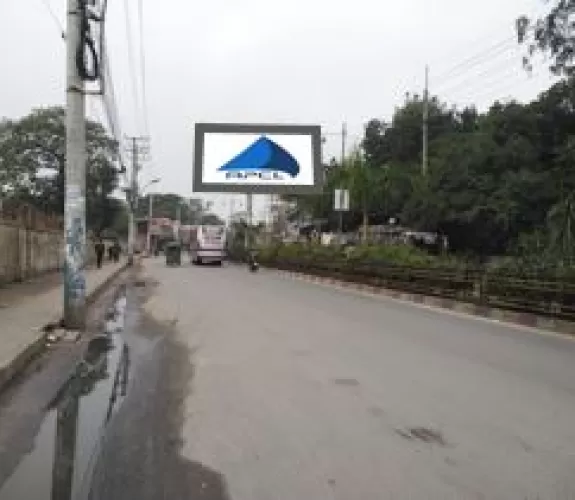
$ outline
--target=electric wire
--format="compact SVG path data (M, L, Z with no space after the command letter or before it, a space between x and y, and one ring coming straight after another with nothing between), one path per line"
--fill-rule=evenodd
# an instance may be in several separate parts
M137 75L136 66L133 43L133 36L130 18L129 0L125 0L124 4L126 32L129 68L132 90L132 96L134 108L134 113L136 117L136 124L141 125L141 118L142 114L140 110L140 104L141 100L139 94L137 80Z
M94 19L92 14L88 8L87 4L87 0L79 0L78 3L80 14L80 42L76 51L76 61L78 72L83 80L92 82L97 81L100 77L100 65L99 56L97 51L95 42L92 36L90 21ZM92 66L87 62L91 58Z
M495 58L517 47L509 42L514 38L508 38L489 47L457 64L450 69L440 74L436 79L440 82L435 85L439 87L443 86L451 80L464 75L472 69L489 62Z
M442 88L438 91L442 94L451 93L465 86L473 88L475 86L479 85L484 86L484 78L494 74L500 75L502 71L506 69L505 74L513 73L517 72L517 67L513 66L513 62L517 62L515 58L503 59L500 63L478 73L473 74L446 88Z
M144 44L144 33L143 10L143 0L139 0L138 3L139 33L140 55L141 84L142 92L142 104L145 134L148 135L149 131L149 119L147 105L147 96L146 73L146 64Z
M46 8L49 14L60 33L63 40L64 38L65 40L65 32L64 28L62 24L58 18L51 5L49 0L42 0L42 1Z

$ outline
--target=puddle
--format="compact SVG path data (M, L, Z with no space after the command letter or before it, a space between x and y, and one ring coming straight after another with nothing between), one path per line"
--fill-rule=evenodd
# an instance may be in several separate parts
M106 320L105 331L90 341L82 360L49 407L36 438L33 450L23 458L13 473L0 488L0 500L77 500L87 498L93 470L97 460L106 426L126 395L129 381L130 351L121 334L124 325L127 299L123 296L118 299Z

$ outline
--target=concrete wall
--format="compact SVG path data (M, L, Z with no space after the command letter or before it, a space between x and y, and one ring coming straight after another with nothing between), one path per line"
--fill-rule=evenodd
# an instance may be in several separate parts
M47 231L28 229L15 226L0 224L0 285L17 281L22 281L46 272L58 270L63 267L64 257L63 235L61 231Z

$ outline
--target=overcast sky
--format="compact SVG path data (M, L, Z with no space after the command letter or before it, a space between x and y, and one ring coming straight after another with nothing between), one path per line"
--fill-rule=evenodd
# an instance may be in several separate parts
M344 120L349 126L349 145L360 140L364 123L373 117L390 119L395 106L402 104L406 92L421 92L424 82L424 67L429 63L431 92L448 102L460 105L473 103L485 109L495 98L531 99L553 82L543 67L530 79L521 68L520 51L513 39L515 17L544 11L543 0L382 0L291 0L287 2L213 0L202 2L183 0L143 0L145 69L147 105L152 142L151 158L142 175L145 180L157 175L163 179L158 189L192 197L193 124L198 121L265 122L320 124L327 135L326 153L333 157L340 153L339 131ZM61 24L65 24L65 0L0 0L0 116L16 118L36 107L64 103L65 47L47 3ZM134 105L142 101L138 31L138 0L109 0L108 34L110 59L124 134L143 134L145 121ZM138 96L134 99L128 48L126 5L135 54ZM87 110L93 117L103 116L98 98L90 97ZM215 197L218 210L223 212L225 196Z

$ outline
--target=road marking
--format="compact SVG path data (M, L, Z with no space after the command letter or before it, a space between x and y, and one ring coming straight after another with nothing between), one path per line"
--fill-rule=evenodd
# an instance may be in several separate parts
M480 321L516 330L525 331L542 336L547 336L570 341L575 343L575 335L567 333L556 332L549 330L515 323L499 319L480 316L431 305L414 302L406 299L398 298L345 286L338 282L330 283L323 282L318 279L312 279L287 273L290 278L331 289L336 289L341 291L366 297L395 302L401 304L424 309L439 314L446 314L463 319Z

